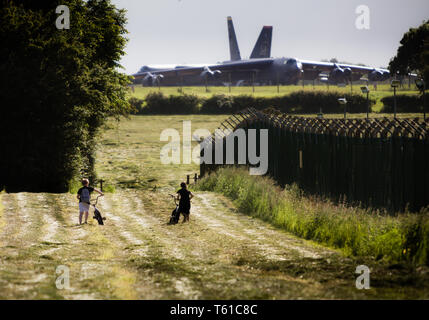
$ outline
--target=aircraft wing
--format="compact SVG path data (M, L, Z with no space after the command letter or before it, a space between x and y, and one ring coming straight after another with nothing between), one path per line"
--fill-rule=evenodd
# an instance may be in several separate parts
M384 72L389 72L389 70L380 68L369 67L365 66L353 65L339 63L323 62L304 60L299 60L302 64L302 65L304 72L307 71L311 70L330 71L337 67L337 66L343 68L349 68L351 69L353 73L361 73L363 74L376 70Z
M270 58L268 59L260 59L242 60L210 65L205 66L191 67L178 67L170 69L150 72L152 74L161 74L165 77L186 76L193 76L200 75L204 70L207 66L211 71L219 70L223 73L236 72L251 72L258 71L272 64L274 59ZM136 79L143 78L149 73L147 72L141 72L133 75Z

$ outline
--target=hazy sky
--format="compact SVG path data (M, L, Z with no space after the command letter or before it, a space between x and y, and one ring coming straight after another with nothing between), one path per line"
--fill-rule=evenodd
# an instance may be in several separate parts
M242 58L249 56L263 25L273 25L272 57L293 57L310 60L329 59L335 57L339 60L355 63L362 63L376 67L387 66L390 59L395 54L403 34L411 27L416 27L429 17L429 0L301 0L297 1L277 0L112 0L116 5L127 10L129 38L126 53L121 62L128 74L136 73L142 65L215 63L221 61L229 60L229 50L226 17L232 16ZM358 30L354 24L358 16L355 11L359 5L367 5L370 10L370 30Z

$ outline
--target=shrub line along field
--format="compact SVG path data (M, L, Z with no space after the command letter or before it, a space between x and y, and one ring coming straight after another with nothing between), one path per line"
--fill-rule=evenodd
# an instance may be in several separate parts
M303 87L299 85L280 86L279 92L277 92L277 86L256 86L254 93L251 87L231 87L231 93L227 87L209 87L209 92L206 92L205 87L160 87L160 90L156 87L143 87L139 85L134 85L130 87L129 96L139 99L145 99L148 94L161 93L167 96L171 95L176 96L184 94L197 96L203 98L209 98L215 95L237 96L244 95L248 95L261 98L269 98L283 96L302 91L307 93L320 92L336 94L340 97L350 94L359 95L366 99L366 95L362 94L360 88L364 84L354 84L351 91L350 86L342 87L335 86L317 85L313 88L312 84ZM381 99L386 97L393 96L393 90L389 84L380 84L375 91L374 86L369 86L370 91L369 98L375 102L372 108L373 112L379 113L383 106ZM420 94L415 85L411 85L409 88L407 84L397 90L397 94L416 97ZM372 116L386 116L384 115L377 115L373 114Z
M115 193L108 193L100 202L99 208L107 217L105 227L100 227L91 218L88 225L77 225L78 214L75 194L18 193L14 194L1 194L0 221L0 243L2 254L0 266L0 298L5 299L270 299L282 299L429 298L427 268L413 268L406 264L388 264L385 260L377 261L370 257L349 258L342 253L296 237L263 221L244 214L225 196L209 192L195 191L196 196L193 200L190 223L168 226L167 221L174 205L168 195L176 190L186 174L198 173L198 165L161 165L159 160L160 150L165 143L158 140L164 128L182 129L182 120L191 120L193 129L204 128L213 131L227 115L192 116L133 116L118 123L112 122L100 140L96 165L98 176L117 189ZM356 265L367 264L371 270L371 290L359 290L355 288ZM68 266L70 270L70 289L57 289L55 285L58 265Z

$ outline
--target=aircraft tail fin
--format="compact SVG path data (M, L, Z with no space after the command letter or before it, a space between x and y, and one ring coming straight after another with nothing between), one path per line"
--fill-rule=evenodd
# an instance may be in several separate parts
M271 55L271 51L272 33L273 27L271 26L264 26L259 36L254 48L250 57L251 59L256 58L269 58Z
M231 16L227 17L228 29L230 52L231 61L234 61L241 60L240 52L239 49L235 32L233 22Z

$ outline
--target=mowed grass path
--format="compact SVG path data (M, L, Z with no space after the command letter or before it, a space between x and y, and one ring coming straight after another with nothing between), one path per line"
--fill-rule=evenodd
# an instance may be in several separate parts
M198 165L180 166L162 166L159 161L159 151L165 143L158 140L160 131L167 127L180 129L182 119L192 119L196 128L214 129L223 117L199 116L186 117L171 116L167 117L133 117L120 123L118 128L107 130L102 138L97 160L97 168L100 177L117 186L117 192L105 196L100 202L100 209L107 217L105 226L99 226L91 218L88 225L77 226L77 202L74 194L33 194L29 193L1 194L0 209L0 299L244 299L355 298L428 298L427 286L415 273L400 265L389 269L378 263L347 258L337 252L294 237L263 222L237 212L232 203L224 197L211 193L197 193L192 205L191 222L168 227L167 223L173 204L167 193L174 192L185 173L197 170ZM356 266L364 262L371 268L371 290L359 290L355 288ZM70 267L70 289L59 289L55 286L56 268L61 265ZM127 184L134 184L134 188L123 188Z

